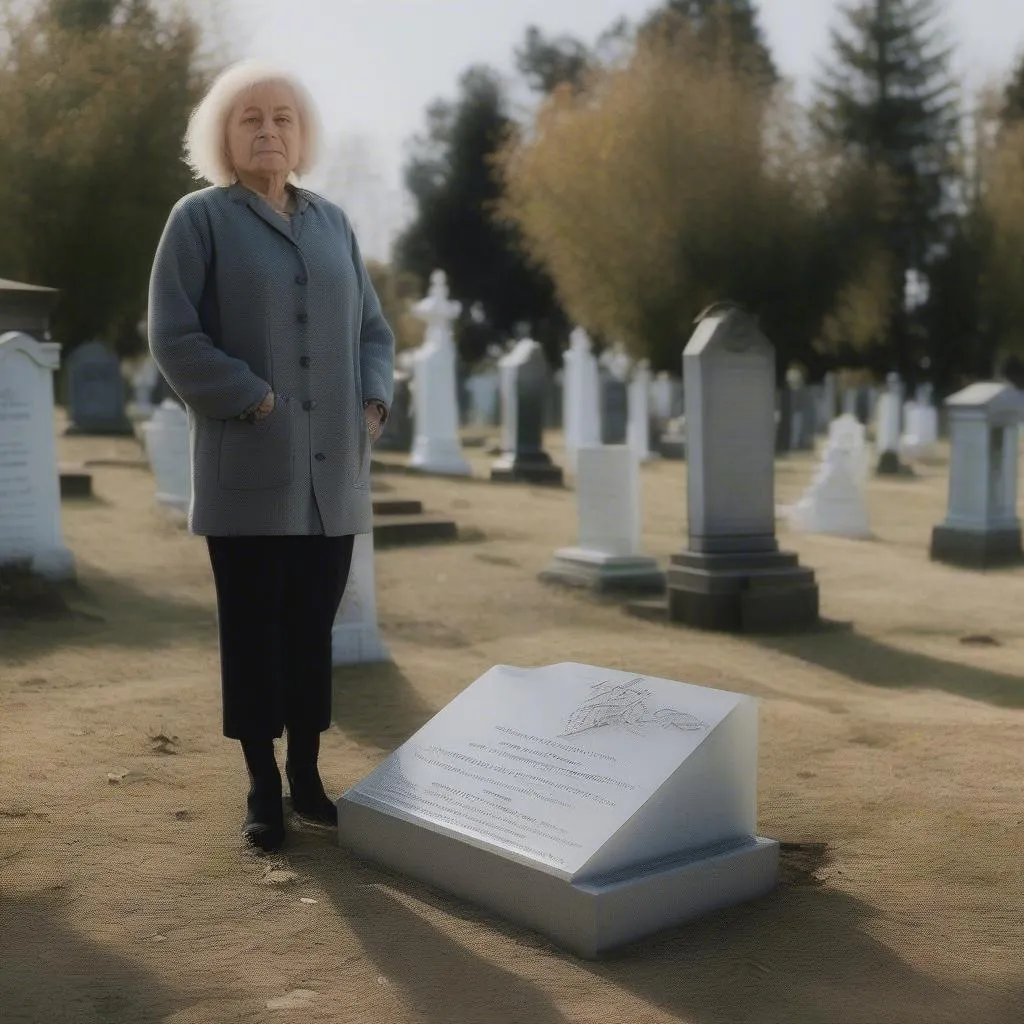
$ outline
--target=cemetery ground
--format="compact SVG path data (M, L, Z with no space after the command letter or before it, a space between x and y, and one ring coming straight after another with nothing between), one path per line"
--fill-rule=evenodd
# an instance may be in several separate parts
M780 541L819 575L826 630L770 640L705 634L632 618L618 607L536 581L556 549L576 540L573 491L384 473L374 475L375 490L456 518L463 538L454 544L377 551L378 611L392 663L336 670L335 726L324 738L321 765L329 791L345 790L475 678L496 663L528 665L578 661L749 693L761 698L759 832L786 842L780 885L770 897L704 919L593 964L577 960L532 934L345 854L331 832L293 824L289 847L270 859L243 853L238 836L247 784L239 747L221 736L214 596L206 549L155 505L153 476L136 465L95 464L93 499L63 502L64 537L78 560L79 584L64 589L69 614L16 621L0 609L0 1015L7 1024L306 1021L454 1024L720 1024L920 1024L1021 1021L1024 1004L1024 806L1020 758L1024 745L1024 569L976 574L928 562L929 530L944 517L946 466L924 466L913 480L873 478L867 487L874 541L792 535L780 524ZM645 552L664 559L685 544L685 465L662 461L642 468ZM60 437L62 460L139 458L132 438ZM815 458L787 455L777 463L777 501L794 502L814 471ZM466 449L476 475L484 478L490 461L478 448ZM550 452L564 466L557 437Z

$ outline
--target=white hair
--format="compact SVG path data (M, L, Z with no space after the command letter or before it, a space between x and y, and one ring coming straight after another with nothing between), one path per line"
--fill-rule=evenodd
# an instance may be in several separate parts
M282 84L290 88L294 94L301 131L301 154L294 172L295 177L307 174L315 164L320 152L322 128L318 112L309 91L294 75L273 66L255 60L245 60L230 66L217 77L190 117L185 137L185 160L197 179L204 179L214 185L227 186L238 179L229 157L227 145L227 123L233 109L241 96L254 87L269 84Z

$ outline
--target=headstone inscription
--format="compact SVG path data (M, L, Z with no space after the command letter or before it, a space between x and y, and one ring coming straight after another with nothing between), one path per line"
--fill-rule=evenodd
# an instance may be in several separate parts
M753 318L731 304L715 304L701 316L683 355L686 392L689 549L673 557L668 573L669 620L699 627L741 632L768 632L813 626L818 620L818 588L811 570L799 567L797 555L780 552L775 534L774 470L775 352Z
M460 418L457 388L456 355L452 326L461 311L461 303L450 300L444 271L436 270L432 273L429 294L414 307L414 313L427 324L426 339L414 355L415 405L415 435L409 465L424 472L462 476L471 474L470 465L462 454L460 434Z
M173 400L165 399L150 419L142 425L144 445L148 459L156 480L157 489L156 500L160 505L179 513L187 514L190 507L192 488L188 415L184 408Z
M75 578L74 557L64 543L61 522L60 491L54 432L54 373L59 368L60 348L56 343L40 343L25 333L9 332L0 335L0 564L28 560L33 572L54 582Z
M534 339L522 338L510 353L499 361L502 416L502 454L492 465L491 480L506 482L518 481L536 484L562 485L563 480L562 469L553 464L550 457L543 449L543 436L550 383L550 374L543 348Z
M714 909L765 895L776 883L778 843L756 835L757 707L753 697L569 662L531 670L499 665L486 672L338 801L340 843L359 854L544 933L582 957L592 957Z
M382 640L378 626L374 558L374 539L372 533L356 535L354 539L351 568L343 597L332 628L332 665L359 664L390 660L390 655Z
M589 588L597 592L663 592L666 577L655 559L641 554L641 522L639 465L635 453L628 445L615 446L589 446L578 449L576 482L579 531L577 546L556 550L553 562L540 575L541 580Z
M933 529L930 552L931 559L972 568L986 568L1019 562L1022 558L1021 525L1017 512L1020 424L1024 416L1024 395L1009 383L991 382L973 384L948 398L945 403L950 423L951 451L947 515L944 521Z
M119 360L114 352L99 341L90 341L73 350L67 361L67 373L69 416L68 434L121 435L134 433L133 427L125 413L125 389Z

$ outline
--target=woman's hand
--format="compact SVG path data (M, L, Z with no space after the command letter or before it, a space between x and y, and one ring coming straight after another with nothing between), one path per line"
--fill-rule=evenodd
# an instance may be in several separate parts
M380 433L383 417L379 408L375 403L364 407L364 415L368 431L371 439L371 443L376 441Z
M264 398L255 411L254 416L254 421L258 422L268 416L273 410L275 406L275 396L272 389Z

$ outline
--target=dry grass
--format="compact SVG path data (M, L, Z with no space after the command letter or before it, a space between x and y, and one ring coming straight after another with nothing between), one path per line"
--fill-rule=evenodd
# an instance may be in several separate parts
M1019 1021L1024 1000L1022 877L1024 706L1020 571L977 575L928 563L927 538L945 508L945 470L934 465L914 480L870 483L875 541L782 536L819 575L825 617L854 627L772 641L705 635L648 623L535 581L554 549L575 539L573 492L387 475L389 497L417 497L484 538L454 545L378 553L380 615L393 663L336 672L336 727L325 737L322 763L329 786L345 789L490 665L578 660L748 692L762 698L760 831L788 842L783 883L772 896L645 943L606 964L582 964L518 928L349 858L324 832L296 830L287 854L262 861L238 849L246 775L236 745L221 737L214 602L205 548L154 508L152 478L142 469L107 465L94 468L95 500L65 504L64 532L79 561L80 586L65 591L70 617L0 625L0 1015L6 1024L308 1021L455 1024L663 1024L855 1024ZM664 557L682 545L685 510L684 466L665 462L642 472L648 551ZM61 459L138 456L132 440L61 438ZM793 456L778 465L778 501L794 500L813 469L811 458ZM266 1003L297 989L316 993L304 1010L269 1010ZM468 453L481 475L487 459L475 448ZM997 644L960 643L969 635L993 637Z

